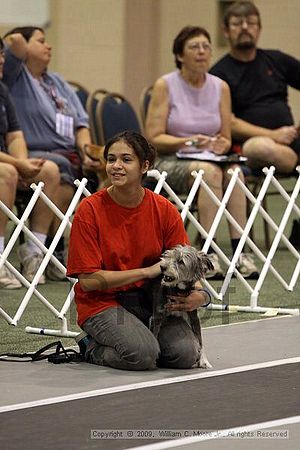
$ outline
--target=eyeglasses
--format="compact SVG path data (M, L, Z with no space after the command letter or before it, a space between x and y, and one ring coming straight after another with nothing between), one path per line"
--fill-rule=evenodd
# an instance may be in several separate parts
M239 18L238 18L229 22L229 26L234 28L237 27L241 27L245 22L248 27L254 27L259 26L259 21L255 19L251 19L246 17L241 17Z
M211 46L209 43L194 43L187 46L187 49L192 51L195 52L199 50L201 51L202 50L206 52L210 51L212 47Z

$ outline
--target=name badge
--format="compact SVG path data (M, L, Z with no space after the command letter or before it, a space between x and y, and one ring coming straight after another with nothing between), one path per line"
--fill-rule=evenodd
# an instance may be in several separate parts
M63 137L74 138L74 121L73 117L60 113L56 113L56 132Z

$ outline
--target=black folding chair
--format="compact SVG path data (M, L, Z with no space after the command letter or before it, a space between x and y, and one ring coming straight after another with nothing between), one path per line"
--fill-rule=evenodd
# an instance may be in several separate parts
M150 87L145 87L142 91L139 99L140 115L143 127L145 128L147 113L152 94L153 86L148 86Z
M97 120L96 113L99 102L101 102L102 98L108 93L108 91L104 89L96 89L96 90L89 94L86 104L86 109L89 117L90 131L93 144L102 145L104 144L100 141L99 130L99 125L97 124Z
M99 102L96 109L96 118L97 132L99 136L100 145L105 145L106 142L116 134L126 130L132 130L141 133L141 127L136 113L130 102L122 95L118 93L106 93Z
M88 97L90 93L89 92L84 86L77 82L73 81L68 81L68 84L70 84L72 88L73 88L84 108L86 111L87 101Z

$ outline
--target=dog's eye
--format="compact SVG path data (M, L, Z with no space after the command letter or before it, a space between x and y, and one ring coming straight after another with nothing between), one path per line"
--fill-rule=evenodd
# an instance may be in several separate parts
M164 281L166 282L170 282L174 281L175 278L170 276L164 276Z

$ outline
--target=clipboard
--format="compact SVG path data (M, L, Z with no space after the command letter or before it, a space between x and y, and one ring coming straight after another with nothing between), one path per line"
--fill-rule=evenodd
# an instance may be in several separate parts
M195 151L179 151L175 153L178 159L190 160L209 161L217 163L242 163L246 162L248 158L244 156L234 153L227 155L217 155L213 152L206 150L201 151L203 152Z

